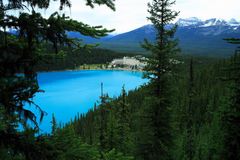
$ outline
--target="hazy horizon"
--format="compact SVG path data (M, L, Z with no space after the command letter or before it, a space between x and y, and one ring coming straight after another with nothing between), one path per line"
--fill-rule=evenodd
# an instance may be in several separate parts
M149 15L147 11L147 3L152 1L150 0L127 0L115 1L116 8L115 12L105 6L97 6L93 9L86 7L84 1L79 2L79 0L72 0L72 7L70 10L66 8L63 12L71 16L71 18L78 20L91 25L102 25L107 28L111 29L115 28L117 30L113 33L123 33L137 28L150 23L146 18ZM238 6L240 6L240 1L238 0L202 0L177 0L173 10L180 11L180 15L176 18L182 18L197 17L204 20L211 18L222 18L228 20L234 18L240 21L240 14ZM58 3L52 5L51 10L45 12L45 16L52 12L54 8L57 9L58 7Z

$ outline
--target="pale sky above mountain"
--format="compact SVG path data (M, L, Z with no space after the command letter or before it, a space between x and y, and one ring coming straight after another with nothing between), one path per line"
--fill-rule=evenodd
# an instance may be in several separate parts
M67 9L64 12L72 18L83 22L92 25L100 25L100 24L109 29L115 28L116 29L115 33L120 33L128 31L142 26L151 23L145 18L149 15L147 11L147 3L152 1L150 0L116 0L116 10L115 12L104 6L97 6L93 9L85 6L83 0L71 0L72 4L71 10ZM228 20L231 18L235 18L240 21L240 0L177 0L177 4L173 8L181 12L178 18L197 17L201 19L216 18L222 18ZM58 4L52 4L51 9L45 12L46 17L50 13L57 8Z

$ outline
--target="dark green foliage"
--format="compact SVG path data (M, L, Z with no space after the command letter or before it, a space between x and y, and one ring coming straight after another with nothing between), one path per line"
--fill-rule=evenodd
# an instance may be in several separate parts
M97 148L84 143L79 136L76 135L74 129L70 126L68 126L61 130L62 131L58 130L52 139L51 142L53 144L57 153L57 157L54 157L55 159L60 160L76 160L80 159L85 160L98 160L99 158L99 156Z
M147 41L142 46L151 52L146 69L146 77L150 79L149 83L127 94L123 86L121 96L112 99L103 93L103 86L100 106L95 105L87 114L77 115L75 119L62 127L57 122L53 114L52 121L52 135L37 135L37 121L41 121L45 113L41 108L32 101L35 93L40 92L36 78L36 70L45 70L73 69L81 64L105 63L119 56L109 51L96 49L89 53L87 49L92 46L79 43L79 41L66 37L66 31L74 31L97 38L106 35L109 31L100 26L92 27L54 12L49 18L44 18L34 10L38 8L48 8L50 0L40 1L24 0L16 1L0 1L0 27L4 29L0 33L0 159L9 160L98 160L156 160L160 159L179 160L234 160L240 159L240 133L239 125L240 109L240 69L239 65L240 57L238 48L234 57L230 61L195 57L193 61L186 57L178 57L179 61L175 61L174 54L178 51L177 42L174 38L176 27L170 28L166 26L179 14L169 8L176 2L167 0L155 0L149 5L150 19L157 30L156 43L152 44ZM104 4L114 10L113 0L87 0L86 4L91 7ZM40 111L40 118L36 117L31 111L24 108L25 103L31 104ZM71 6L70 2L66 0L60 0L60 9ZM9 16L6 11L13 10L22 11L19 16ZM15 28L20 32L15 35L11 35L6 32L6 28ZM31 7L29 12L25 14L23 2ZM30 129L26 120L32 121L36 127ZM239 44L239 39L227 39L230 43ZM17 128L20 124L24 127L20 132ZM94 56L94 60L89 58Z
M149 8L149 12L151 16L147 18L153 23L153 24L157 32L156 38L156 42L153 44L149 43L146 39L144 44L142 45L146 50L151 52L151 56L149 57L148 64L144 70L148 71L145 76L150 79L153 84L156 91L156 95L160 95L160 87L164 87L165 85L160 86L160 82L166 77L171 70L172 68L172 64L170 58L173 58L174 54L180 50L177 47L177 41L172 38L174 38L174 34L176 30L176 26L172 27L174 28L167 29L166 25L168 24L176 18L178 14L177 12L171 10L172 5L176 2L175 1L163 0L154 0L152 4L148 4Z
M118 111L117 123L118 121L117 128L118 132L117 133L118 138L117 142L117 146L116 148L120 151L125 154L130 153L129 151L130 151L132 147L131 144L130 124L130 111L128 103L126 98L127 94L123 85L120 101L118 105L117 106Z
M228 160L233 159L240 159L240 152L239 154L240 146L240 131L239 127L240 119L240 71L240 60L239 47L238 47L234 56L232 57L231 62L227 71L229 73L228 77L226 77L229 82L231 83L230 87L232 92L230 97L229 100L229 107L224 111L223 122L223 127L225 131L224 138L225 151L224 152L224 158ZM228 39L226 40L230 43L236 44L240 44L240 39Z
M58 128L57 125L56 119L53 113L52 115L52 122L51 120L52 126L52 134L54 135L56 132Z
M102 5L106 5L107 6L113 10L115 10L114 1L116 0L86 0L87 3L85 3L93 8L94 6L94 4Z
M171 8L175 1L167 0L153 0L153 2L148 4L150 16L148 18L153 24L157 32L156 41L153 45L146 40L142 47L151 52L151 56L147 61L147 65L144 70L147 71L145 75L146 78L150 79L151 84L150 85L152 89L150 90L151 96L147 98L149 103L145 104L146 110L145 110L147 117L141 119L148 122L149 128L145 130L146 136L151 135L142 145L147 145L148 152L145 159L171 159L169 149L172 144L171 130L170 123L170 111L169 113L170 105L170 97L169 82L171 78L173 66L173 56L178 50L177 45L177 41L173 39L176 30L176 26L170 28L166 26L178 16L178 12L172 11ZM141 146L145 149L147 147Z
M121 53L114 52L109 50L99 49L89 49L91 50L85 49L81 49L73 52L68 49L64 49L65 53L61 55L60 53L57 55L42 55L39 60L38 63L35 68L39 71L47 71L58 70L75 69L81 65L88 64L106 64L110 62L114 59L117 58L121 58L124 56L133 56L133 54ZM48 52L44 50L40 52ZM47 47L47 49L51 50L51 49Z
M99 146L101 157L101 159L103 159L103 155L104 151L108 150L107 149L107 128L108 108L109 104L107 104L108 96L104 94L103 95L103 90L100 98L101 100L100 110L99 125ZM100 84L102 85L104 84ZM100 86L102 87L104 86ZM104 106L106 107L103 107Z
M190 62L189 73L189 87L188 96L189 94L188 101L188 106L186 106L186 111L185 116L187 121L186 124L186 147L185 145L186 151L186 159L191 160L193 160L195 148L194 150L194 135L195 137L194 130L194 122L193 124L194 116L194 110L193 101L195 92L194 89L194 75L193 66L193 62L192 58Z
M198 59L194 59L194 75L192 80L191 76L191 66L190 68L190 73L188 68L179 68L184 70L180 72L181 78L179 77L177 81L174 85L179 86L174 89L175 92L173 108L173 125L175 129L175 144L177 145L175 149L179 151L173 151L176 155L175 159L190 159L190 157L193 159L221 159L221 154L223 150L223 136L224 132L221 128L221 115L223 108L227 107L225 99L229 95L229 91L227 88L227 84L220 79L223 75L223 68L228 64L224 62L210 64L213 62L209 61L209 64L204 64L202 60Z
M104 160L133 160L134 158L130 156L125 156L121 153L118 152L114 149L104 154Z
M153 117L159 100L152 93L152 88L151 84L142 87L134 91L130 91L127 95L123 90L122 95L106 103L94 108L85 115L79 116L71 123L67 125L74 126L77 135L83 138L83 142L99 147L100 142L99 135L104 132L104 151L100 147L102 154L102 159L106 155L117 152L122 155L133 157L138 160L160 158L153 154L149 154L156 150L153 146L160 146L162 152L164 145L160 145L156 138L156 134L162 137L167 137L161 141L169 146L166 150L170 156L164 158L170 158L178 160L194 159L195 160L208 159L217 160L222 159L225 152L224 141L226 130L222 128L223 122L222 120L224 111L229 107L229 102L228 98L231 94L227 81L222 81L221 78L227 76L223 69L229 65L229 61L201 58L195 57L193 61L187 57L178 57L181 61L178 66L178 70L179 76L170 79L172 93L170 108L167 113L161 110L160 116ZM101 114L104 107L106 112L104 120L106 124L104 131L99 130ZM161 122L161 133L155 131L156 121ZM165 121L157 118L165 118L170 126L168 130L163 130ZM169 141L169 136L171 136L172 141ZM151 120L155 117L155 121Z

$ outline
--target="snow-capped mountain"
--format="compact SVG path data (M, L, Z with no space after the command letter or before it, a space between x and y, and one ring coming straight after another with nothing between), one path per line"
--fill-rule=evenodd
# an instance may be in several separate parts
M203 22L203 23L204 24L199 27L203 27L218 26L228 26L229 25L230 26L227 21L226 21L222 19L212 18L213 19L209 19Z
M226 20L222 19L213 18L206 20L202 20L193 16L192 18L180 19L175 23L179 25L175 35L179 40L179 45L182 51L182 53L206 55L221 56L231 55L236 47L235 45L231 45L222 39L227 38L240 38L240 22L235 19ZM156 31L153 25L146 25L131 31L113 36L110 36L99 39L100 40L78 37L84 39L88 43L101 43L100 47L118 51L126 52L130 52L145 53L146 51L142 48L140 44L146 39L153 42L156 38ZM170 27L174 24L172 24L166 27Z
M232 27L231 26L235 27L240 26L240 22L233 18L228 21L223 19L215 18L208 19L206 20L202 20L198 18L194 17L189 18L184 19L180 18L176 23L177 23L179 27L204 27L221 26L228 26Z
M186 32L190 31L196 35L209 36L226 36L228 35L232 37L232 36L237 35L240 33L240 22L235 19L226 20L217 18L213 18L205 20L201 20L197 18L193 17L193 18L184 19L180 19L176 22L178 25L181 32Z
M199 19L195 17L190 17L192 18L183 19L181 18L175 23L179 25L178 26L184 27L191 26L199 26L203 24L203 22Z
M240 21L239 23L237 20L233 18L229 20L228 23L230 26L239 26L240 25Z

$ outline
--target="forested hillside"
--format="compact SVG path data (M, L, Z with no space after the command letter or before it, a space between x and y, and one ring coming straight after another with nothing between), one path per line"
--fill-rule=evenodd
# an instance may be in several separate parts
M65 48L63 52L59 54L55 55L56 54L50 54L42 56L39 57L39 60L36 66L36 70L39 71L47 71L60 70L73 69L77 69L79 66L87 64L105 64L110 63L113 59L125 57L123 56L133 56L137 54L135 53L119 53L114 51L103 49L94 48L90 49L80 49L75 51L71 51L71 50ZM42 51L42 53L48 52L46 51Z
M170 86L172 94L170 101L170 134L165 136L171 135L173 143L167 151L172 159L186 160L190 151L193 159L199 160L202 159L212 159L214 160L225 159L225 152L232 152L226 149L225 141L226 143L227 123L224 117L232 112L229 108L231 103L231 96L233 91L230 87L232 84L225 80L229 77L227 70L232 62L229 60L221 60L194 58L184 58L177 71L179 73L172 76ZM150 123L153 112L153 103L151 90L149 84L126 94L123 87L122 94L117 99L111 100L106 95L102 97L102 105L96 106L85 115L77 115L73 122L65 126L63 130L57 128L56 134L63 134L67 128L72 128L76 136L78 136L87 144L97 147L99 151L107 152L116 151L132 157L137 160L148 159L151 149L151 145L156 140L152 138L154 133L154 124Z
M40 159L69 159L98 160L102 156L108 160L146 159L149 155L149 145L155 140L151 138L153 133L151 122L152 108L152 95L150 91L149 84L127 93L123 89L121 95L116 99L112 99L105 93L101 98L103 103L99 106L96 106L85 115L77 115L73 121L66 125L61 127L57 120L53 116L52 125L52 134L37 136L35 141L33 130L29 129L18 135L22 135L23 141L29 141L23 147L28 148L29 155L33 160L36 156ZM228 60L201 58L193 57L195 58L179 58L182 63L175 72L177 73L172 76L170 86L172 92L170 110L170 124L173 143L169 149L169 153L173 159L185 160L188 152L192 152L193 158L198 160L205 159L212 159L214 160L225 159L226 153L231 154L234 150L227 150L227 146L228 138L232 139L238 135L228 134L229 123L235 123L227 120L229 115L237 114L237 108L232 110L232 102L231 97L235 96L233 87L235 83L230 83L229 79L233 76L229 71L239 58L239 56ZM1 159L9 159L10 154L5 154L10 150L6 148L1 148ZM23 154L16 154L14 159L23 159ZM191 117L191 132L188 131L188 122ZM191 99L192 110L189 110L189 103ZM232 143L238 143L237 140ZM240 134L237 130L235 133Z
M121 95L117 98L113 99L105 93L101 96L101 106L95 106L87 114L81 115L77 114L74 120L64 126L60 125L53 115L52 124L52 133L49 135L42 135L37 137L36 141L32 139L30 146L25 146L33 149L31 158L38 156L39 159L81 159L86 160L93 159L120 160L137 159L135 160L147 159L151 150L151 144L156 140L152 138L154 124L150 123L153 112L153 103L150 83L146 85L128 93L125 92L123 87ZM212 159L214 160L225 159L226 153L231 154L234 150L227 150L228 143L228 138L238 138L228 133L228 129L230 121L226 121L227 117L235 113L231 108L232 101L231 98L234 94L233 83L229 83L228 79L232 76L228 71L234 64L236 58L239 60L239 56L229 60L224 60L192 57L179 57L182 63L179 65L171 79L170 83L171 92L169 117L170 127L169 134L173 142L167 151L172 159L181 160L186 160L190 151L192 158L197 160L206 159ZM28 129L21 134L28 135L26 138L33 137L34 131ZM8 155L0 154L7 159ZM23 157L18 154L14 157ZM232 143L238 143L237 140Z
M0 0L0 160L240 160L240 62L240 39L235 37L225 37L223 41L236 45L236 50L231 58L225 59L191 56L183 56L179 47L179 42L175 37L178 25L169 25L181 12L172 10L176 0L154 0L148 4L148 17L156 31L155 41L144 40L141 46L149 54L148 58L142 60L145 64L143 74L150 82L127 93L123 85L120 97L109 97L102 86L100 98L100 105L96 105L84 115L76 113L76 117L67 124L61 124L52 114L52 132L48 134L41 134L39 126L46 114L34 101L34 97L38 92L45 92L38 86L37 70L55 70L70 69L82 64L106 63L113 58L116 58L121 55L107 50L94 49L90 53L91 45L86 45L77 39L68 38L67 32L77 32L82 35L97 38L103 37L113 31L100 26L91 26L82 22L74 20L62 13L65 8L70 8L72 4L69 0L56 0L59 8L58 12L54 12L46 18L37 10L48 9L53 1L47 0L38 1L34 0ZM114 0L85 0L86 6L93 8L99 5L103 5L115 11ZM16 35L8 34L7 30L14 28L20 32ZM39 112L38 114L26 107L26 103ZM11 15L16 11L19 15ZM56 97L57 102L61 97Z

